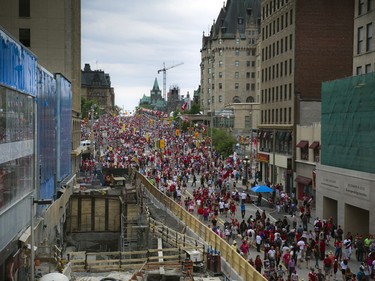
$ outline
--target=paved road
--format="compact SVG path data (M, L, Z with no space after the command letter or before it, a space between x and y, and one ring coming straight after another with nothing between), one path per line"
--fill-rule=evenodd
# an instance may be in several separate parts
M279 219L283 219L285 215L292 226L292 217L288 215L283 211L279 213L269 207L268 202L264 200L261 204L264 205L259 207L254 204L247 204L246 202L245 220L249 218L251 214L254 218L257 210L259 210L262 214L263 210L264 210L271 221L275 221ZM310 262L309 268L306 267L306 261L301 266L301 268L297 268L297 272L300 280L308 280L308 273L310 272L310 268L315 265L315 261L313 258ZM352 259L349 263L349 267L355 274L359 271L360 263L355 260L355 255L353 249ZM224 230L224 224L226 220L230 221L229 214L227 218L223 215L218 215L218 224L220 225L220 229ZM192 180L193 179L189 179L188 187L183 197L188 196L192 197L193 190L197 188L191 186ZM241 222L242 220L240 209L240 207L238 204L235 218ZM258 253L255 248L250 248L250 257L254 259ZM332 239L330 243L326 250L326 254L331 250L334 254L333 240ZM244 188L239 180L237 184L237 189L239 192L243 191L245 187ZM342 276L340 270L337 273L336 280L342 280ZM315 211L313 208L311 212L311 217L315 219ZM301 219L297 216L297 225L302 225ZM312 223L308 223L308 231L313 229ZM256 200L256 194L250 191L246 193L249 193ZM198 175L197 180L197 187L200 186L200 179ZM323 268L322 266L323 262L319 260L319 268ZM264 253L262 251L260 255L263 260ZM242 240L238 239L237 244L239 246L241 241ZM194 215L198 217L198 216L195 210ZM334 280L333 276L330 280ZM317 272L317 269L314 271Z

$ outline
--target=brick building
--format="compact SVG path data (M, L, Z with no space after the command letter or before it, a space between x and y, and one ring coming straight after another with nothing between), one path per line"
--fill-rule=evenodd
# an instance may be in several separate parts
M259 158L263 159L260 164L260 171L264 179L285 184L287 192L295 186L293 174L296 149L306 149L307 142L296 143L296 125L307 125L320 120L321 82L351 75L353 64L352 56L353 52L353 25L354 3L350 0L314 1L284 0L264 0L261 6L262 11L261 38L261 71L260 120L259 130L260 144Z

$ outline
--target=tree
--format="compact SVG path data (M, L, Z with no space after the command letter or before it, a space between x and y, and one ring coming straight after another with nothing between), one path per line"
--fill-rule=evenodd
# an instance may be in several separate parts
M223 157L227 157L233 153L233 148L236 143L236 142L235 138L230 135L227 131L221 129L213 128L212 129L212 141L216 151L222 155Z
M190 114L199 114L200 112L200 105L195 103L192 103L191 108L187 113Z
M81 107L82 119L92 117L88 115L91 109L95 104L95 101L91 100L88 100L84 98L81 98Z

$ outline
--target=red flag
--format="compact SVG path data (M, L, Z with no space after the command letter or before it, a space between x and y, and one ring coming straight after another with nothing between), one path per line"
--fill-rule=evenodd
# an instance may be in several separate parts
M183 111L187 108L188 102L185 102L181 107L182 111Z

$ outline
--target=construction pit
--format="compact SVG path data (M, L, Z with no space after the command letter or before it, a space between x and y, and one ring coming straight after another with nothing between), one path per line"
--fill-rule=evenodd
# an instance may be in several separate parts
M98 186L87 186L77 189L70 198L70 207L64 227L65 233L64 250L61 261L64 265L63 273L72 280L88 281L129 280L148 280L152 281L161 280L195 280L208 281L223 280L219 273L220 257L215 261L211 260L210 265L214 264L215 270L207 270L207 249L202 241L187 235L185 225L169 214L166 210L155 205L140 186L129 183L121 187L102 188Z

